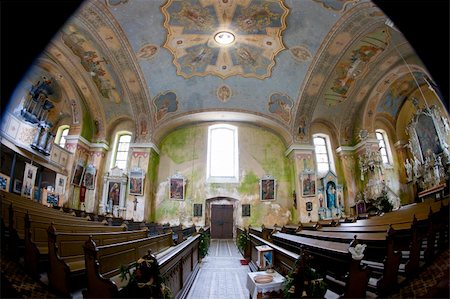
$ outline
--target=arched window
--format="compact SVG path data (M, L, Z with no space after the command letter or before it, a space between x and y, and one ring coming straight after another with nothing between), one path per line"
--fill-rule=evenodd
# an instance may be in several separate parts
M224 183L228 182L233 183L238 182L238 171L239 167L238 154L238 135L237 128L230 125L221 124L219 125L213 125L209 127L208 134L207 172L207 182L219 182Z
M70 126L66 125L63 125L59 127L56 134L54 143L58 144L60 147L64 148L67 140L66 141L66 136L67 136L69 132Z
M318 174L320 175L324 175L330 170L335 171L334 163L333 158L331 152L331 147L328 135L322 134L313 134L313 139L315 150L316 159Z
M116 136L115 145L114 149L115 149L112 161L111 168L116 167L125 170L127 169L128 156L129 148L131 141L131 134L127 132L119 132Z
M385 131L379 129L377 130L376 131L376 137L379 142L379 150L382 158L383 164L390 165L392 165L392 155L391 153L387 135Z

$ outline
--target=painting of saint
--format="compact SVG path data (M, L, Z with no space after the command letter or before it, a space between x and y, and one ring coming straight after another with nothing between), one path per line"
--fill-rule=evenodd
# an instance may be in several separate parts
M302 193L303 197L312 196L314 196L316 193L315 174L307 173L303 179L303 189Z
M275 198L275 180L273 179L262 179L261 182L261 200L265 201L268 200L274 200Z
M83 165L79 164L76 165L76 166L72 180L72 184L79 186L81 186L80 185L82 181L82 177L85 169L84 169Z
M171 178L170 181L170 199L183 200L184 198L184 179L180 178Z
M112 202L112 205L119 205L120 193L120 183L116 182L109 182L109 186L108 201Z

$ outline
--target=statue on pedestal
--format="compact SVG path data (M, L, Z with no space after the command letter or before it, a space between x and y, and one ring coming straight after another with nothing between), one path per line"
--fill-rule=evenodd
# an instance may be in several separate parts
M412 167L411 163L410 163L408 158L407 158L404 164L406 170L407 176L408 181L412 181L413 178Z

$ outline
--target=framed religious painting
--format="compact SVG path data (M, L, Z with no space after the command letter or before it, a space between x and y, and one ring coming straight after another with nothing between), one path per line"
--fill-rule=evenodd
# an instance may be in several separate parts
M251 215L250 208L250 204L242 204L242 217L250 217Z
M446 156L445 151L449 149L446 140L446 134L450 133L450 130L447 118L441 117L438 107L434 106L418 109L406 128L406 131L409 136L409 148L415 158L419 160L419 162L423 164L427 159L427 157L431 158L437 155Z
M10 178L10 177L4 174L0 173L0 190L2 190L8 192L9 192Z
M270 175L264 175L260 181L260 200L263 201L270 201L275 200L276 196L276 180Z
M21 192L21 196L26 197L31 199L33 198L34 186L37 173L37 166L35 166L29 163L25 163L25 168L24 172L22 188Z
M184 200L185 198L185 178L180 174L176 174L169 178L169 199L180 200Z
M79 186L81 185L82 179L85 169L82 163L77 163L74 170L74 174L73 174L71 183L74 185Z
M129 176L129 194L132 195L143 195L144 193L144 181L145 175L144 171L140 168L134 168L130 171Z
M67 180L67 176L58 173L56 174L55 183L55 193L60 195L64 195L65 191L65 188Z
M302 197L311 197L316 195L316 177L315 172L310 171L306 171L302 174L301 178L302 182Z
M193 204L193 216L196 217L201 217L202 215L202 209L203 205L201 204Z
M83 184L86 188L87 189L91 190L95 189L95 182L96 168L91 164L90 164L86 167L83 180Z
M14 182L13 188L13 192L16 193L20 194L21 193L22 185L22 181L18 179L15 179Z

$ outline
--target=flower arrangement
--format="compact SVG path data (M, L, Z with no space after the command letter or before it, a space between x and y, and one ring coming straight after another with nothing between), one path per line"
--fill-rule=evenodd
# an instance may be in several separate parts
M120 276L122 280L128 279L128 284L121 292L122 298L158 298L169 299L173 298L171 290L165 285L161 276L160 276L158 263L155 256L149 250L148 254L139 259L136 263L130 266L120 266Z

